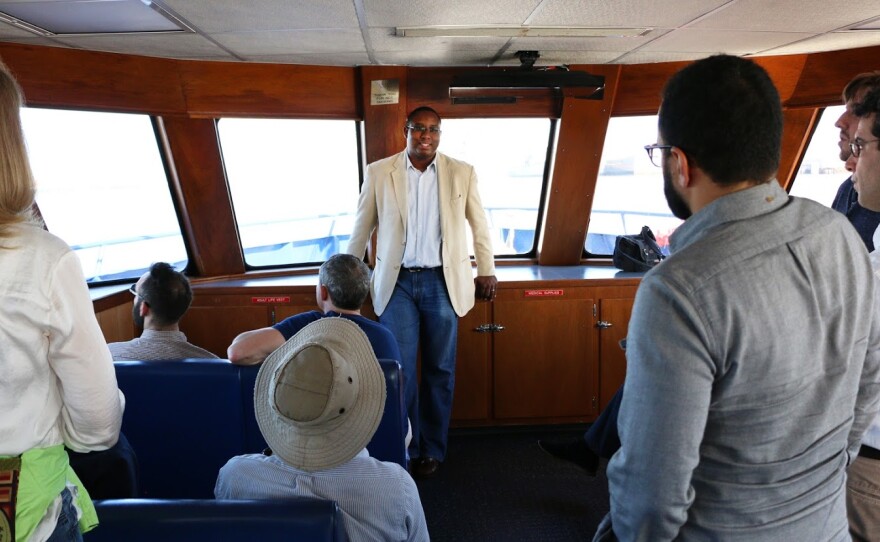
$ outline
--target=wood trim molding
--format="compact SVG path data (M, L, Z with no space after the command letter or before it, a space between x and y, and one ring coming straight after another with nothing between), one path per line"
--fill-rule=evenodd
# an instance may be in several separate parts
M580 262L584 245L607 126L613 109L621 70L619 66L604 66L592 72L606 77L604 100L564 99L554 167L550 184L544 224L538 246L538 265L574 265Z
M780 163L777 175L778 182L786 191L790 190L795 177L800 167L804 154L819 120L822 109L817 108L807 108L803 109L784 109L784 127L781 145L781 152Z

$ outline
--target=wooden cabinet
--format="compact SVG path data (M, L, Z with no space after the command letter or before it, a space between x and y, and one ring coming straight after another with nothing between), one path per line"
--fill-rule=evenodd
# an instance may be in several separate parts
M270 326L288 316L317 308L315 300L314 287L297 287L283 291L274 290L262 291L255 289L245 294L205 291L197 291L192 305L180 322L180 329L184 332L191 343L206 349L222 358L226 358L228 347L236 336L242 332Z
M596 280L510 280L501 282L495 302L477 301L473 309L459 320L455 387L452 418L454 425L542 424L587 422L595 419L622 383L626 372L626 358L618 343L624 338L639 280L609 277ZM314 284L297 283L287 284L242 281L227 285L212 283L197 286L193 304L179 326L191 342L225 358L227 347L238 333L268 326L292 315L316 309ZM127 306L102 314L106 334L131 306L129 298ZM365 316L376 319L369 301L362 311Z
M627 336L627 325L631 316L634 298L611 298L599 300L599 318L598 325L600 341L599 352L599 401L600 411L604 409L619 387L623 384L626 372L626 355L619 342Z
M475 307L465 316L459 319L454 396L452 417L456 420L469 421L491 419L491 383L490 379L491 369L490 342L491 334L479 327L491 321L491 302L477 301Z
M587 422L595 419L622 383L626 369L625 353L618 344L625 336L638 281L632 281L619 285L610 280L605 285L583 286L579 283L501 284L497 298L493 303L478 302L476 307L460 321L453 423L457 425L474 425ZM474 330L481 326L490 331L481 334Z
M595 338L592 313L594 301L588 288L561 288L557 289L521 289L503 290L494 303L494 323L504 328L493 333L494 351L494 417L500 419L573 417L586 418L592 414L591 404L595 386L591 360Z

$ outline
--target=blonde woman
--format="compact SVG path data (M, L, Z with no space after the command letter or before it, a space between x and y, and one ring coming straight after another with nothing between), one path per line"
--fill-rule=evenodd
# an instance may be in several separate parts
M69 465L64 445L76 451L104 450L112 446L118 438L125 398L118 390L110 354L97 323L78 258L64 242L44 230L31 211L34 202L35 184L27 157L19 112L23 97L16 82L5 67L0 64L0 375L0 539L9 540L14 529L14 541L59 541L82 540L82 533L98 524L90 498Z

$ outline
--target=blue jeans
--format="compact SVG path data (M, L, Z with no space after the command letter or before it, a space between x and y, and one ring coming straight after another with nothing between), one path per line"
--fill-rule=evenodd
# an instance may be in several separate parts
M453 398L458 317L452 307L441 267L413 272L401 268L394 291L388 305L380 316L380 322L391 330L398 342L401 352L405 383L405 395L412 428L412 440L409 447L410 458L430 457L443 461L447 447L447 437ZM418 379L418 354L421 341L421 383Z
M47 540L47 542L82 542L83 538L79 528L76 510L73 504L73 497L69 489L65 488L61 493L62 499L62 505L60 515L57 522L56 527L52 534Z

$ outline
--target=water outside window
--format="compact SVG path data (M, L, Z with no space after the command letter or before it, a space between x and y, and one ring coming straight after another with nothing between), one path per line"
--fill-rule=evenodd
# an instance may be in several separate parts
M841 184L849 178L850 174L844 167L844 162L840 160L838 142L840 129L833 127L836 121L845 109L843 105L826 108L823 113L810 142L800 167L795 177L790 191L791 195L808 198L827 206L831 205Z
M22 118L29 155L37 186L36 200L48 230L68 243L79 257L87 281L94 283L140 276L155 261L167 261L180 270L187 266L187 256L150 117L141 115L29 108L22 108Z
M323 262L330 256L346 249L353 227L359 188L357 122L348 120L253 119L230 119L218 120L218 129L229 186L246 263L255 267Z
M595 255L610 255L613 251L615 240L618 235L637 234L646 225L652 229L662 249L667 250L669 235L683 222L670 213L663 191L663 179L661 169L652 165L643 147L657 141L657 115L632 117L614 117L610 119L602 155L585 246L587 253Z
M444 119L441 125L443 129L439 152L469 163L475 167L481 199L489 222L495 255L520 255L528 253L534 248L547 151L550 144L551 124L550 119L492 119L481 118L477 119ZM468 239L472 254L472 245L468 229Z

